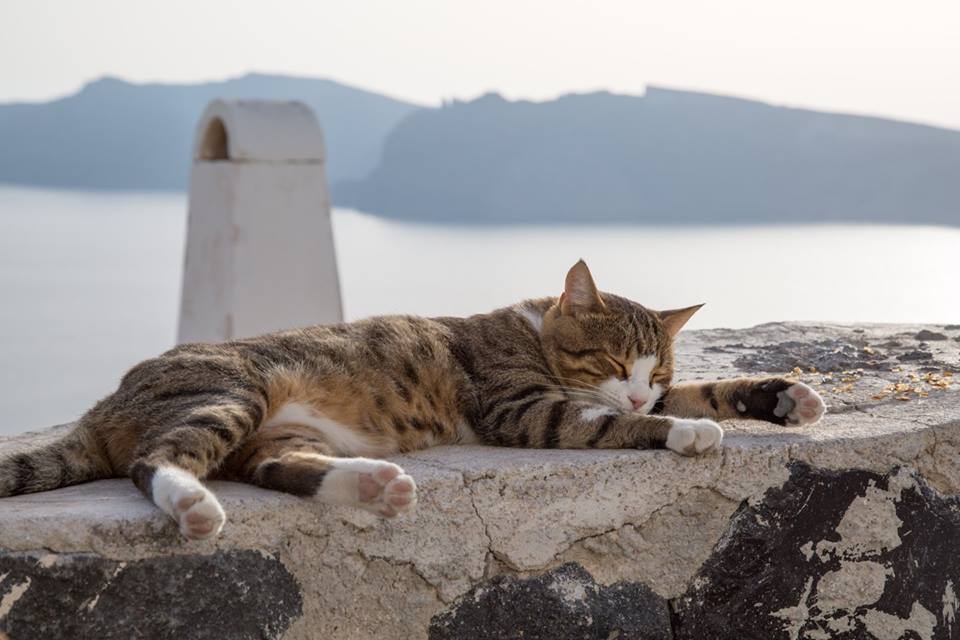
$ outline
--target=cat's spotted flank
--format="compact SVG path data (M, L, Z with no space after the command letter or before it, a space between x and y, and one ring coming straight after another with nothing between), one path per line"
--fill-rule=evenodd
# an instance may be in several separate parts
M597 289L586 264L581 261L568 272L562 294L467 318L384 317L331 326L315 326L220 344L188 344L137 365L125 375L117 391L95 405L62 440L0 461L0 496L41 491L106 477L127 476L193 540L217 536L227 517L203 479L218 478L246 482L310 499L360 508L390 518L416 507L416 481L383 457L441 444L476 443L501 446L556 448L667 448L683 455L699 455L720 447L724 433L716 421L743 417L789 426L815 423L824 414L824 403L810 387L782 378L725 380L674 385L673 339L699 306L659 312Z

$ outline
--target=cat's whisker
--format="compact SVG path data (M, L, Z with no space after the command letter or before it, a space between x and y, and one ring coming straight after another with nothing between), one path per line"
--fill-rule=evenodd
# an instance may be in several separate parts
M573 387L559 387L569 391L575 389L581 392L595 394L591 399L618 408L622 408L623 401L610 391L589 383L569 377L552 374L551 377L559 381L567 380L575 383L579 386Z
M608 400L601 395L597 394L592 394L587 392L581 391L568 391L567 394L568 396L576 398L589 400L594 401L603 401Z
M572 393L591 394L597 396L603 396L605 392L599 389L588 389L552 384L554 385L547 384L546 387L554 389L560 390L566 393Z
M619 404L617 398L610 391L588 383L584 383L571 378L565 378L580 384L585 384L586 387L558 385L560 386L558 387L566 390L576 390L593 393L602 398L606 399L615 404ZM563 376L553 376L554 378L563 379Z
M584 388L568 387L560 385L544 385L552 388L557 389L572 397L608 405L619 408L621 404L615 396L605 390L598 388Z
M576 383L578 385L585 385L586 387L603 391L598 385L594 385L590 383L587 383L577 379L553 374L551 377L558 380L565 380Z

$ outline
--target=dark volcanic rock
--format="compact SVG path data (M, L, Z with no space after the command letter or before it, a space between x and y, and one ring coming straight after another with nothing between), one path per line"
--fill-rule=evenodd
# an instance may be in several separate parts
M883 358L880 354L864 352L863 345L859 346L840 339L826 339L813 342L790 341L757 347L754 352L742 355L735 359L733 365L746 372L786 372L798 367L806 371L813 367L820 371L841 371L861 368L880 369L886 367L882 363Z
M941 341L946 340L949 338L944 334L925 329L923 329L914 335L915 340L928 341Z
M298 584L279 561L254 551L231 551L205 555L173 555L126 563L106 559L90 554L58 554L52 562L48 553L7 553L0 555L0 598L18 594L0 626L6 636L19 640L40 639L44 640L94 638L99 640L147 638L208 639L260 639L280 638L293 620L301 615L302 605Z
M825 471L795 463L788 483L768 491L756 508L743 503L711 558L703 565L686 593L674 603L674 631L676 639L755 640L812 640L816 638L865 639L888 637L944 640L957 637L950 606L960 571L960 559L954 544L960 536L960 499L942 496L931 490L919 476L896 472L885 476L861 470Z
M429 640L495 640L520 638L534 640L606 640L610 638L621 640L667 640L671 638L670 619L667 602L644 585L637 583L619 583L606 587L598 586L583 568L572 562L534 578L520 579L510 576L500 576L478 586L459 599L449 610L434 617L430 624Z
M929 351L916 350L912 350L898 356L897 359L902 362L917 362L933 360L933 356Z

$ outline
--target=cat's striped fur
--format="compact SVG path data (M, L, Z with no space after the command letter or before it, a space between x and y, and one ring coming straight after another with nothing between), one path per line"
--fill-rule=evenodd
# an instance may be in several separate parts
M669 448L688 456L719 447L723 432L714 421L738 417L787 424L811 423L823 413L823 401L807 386L779 378L761 380L743 379L673 386L673 338L698 307L657 313L620 297L598 292L583 261L569 271L562 296L529 301L515 307L467 318L384 317L333 326L316 326L219 344L188 344L140 364L127 373L116 392L94 406L61 441L0 461L0 496L46 490L99 478L128 475L144 494L177 520L184 535L199 539L217 534L226 518L215 497L199 481L213 477L237 480L306 497L361 507L388 518L415 506L416 483L397 466L378 458L441 444L472 442L503 446L557 448Z

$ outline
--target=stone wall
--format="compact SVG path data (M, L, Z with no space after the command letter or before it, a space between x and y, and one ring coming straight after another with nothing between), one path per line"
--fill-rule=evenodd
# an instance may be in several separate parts
M180 539L173 524L123 479L0 500L0 628L10 638L515 638L726 638L787 639L860 638L960 638L956 619L960 536L960 326L819 326L777 323L746 330L716 330L686 333L678 348L678 367L686 380L790 372L822 391L831 411L820 425L795 430L753 423L729 423L723 450L701 458L683 458L666 451L538 451L467 446L438 448L395 458L419 483L421 501L415 513L389 522L352 509L329 507L243 485L212 483L229 516L219 540L194 544ZM20 450L46 435L8 439L0 448Z

